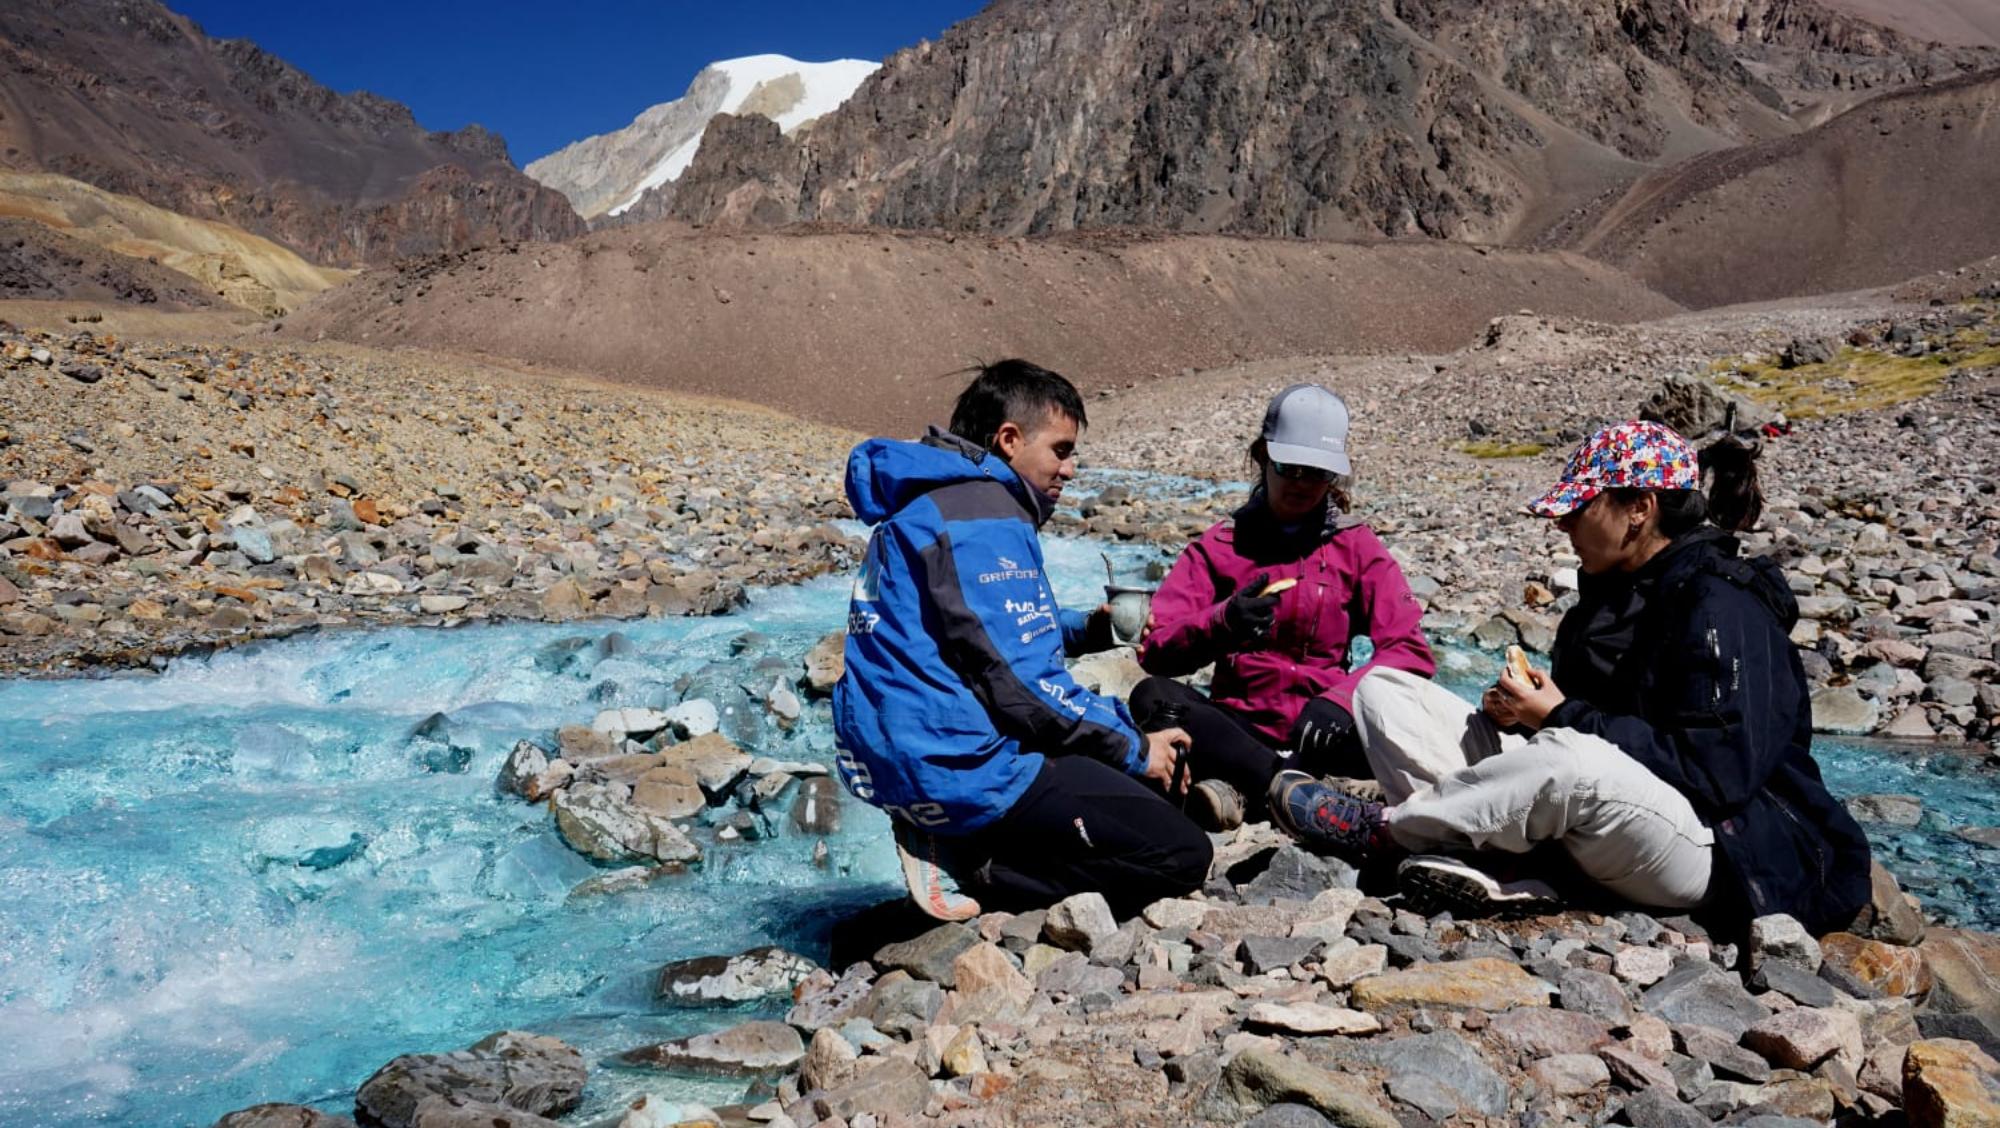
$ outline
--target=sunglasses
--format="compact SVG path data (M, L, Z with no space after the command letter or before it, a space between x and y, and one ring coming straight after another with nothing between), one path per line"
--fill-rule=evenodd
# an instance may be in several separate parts
M1276 475L1287 480L1320 483L1331 482L1336 476L1334 472L1323 468L1299 464L1289 464L1272 462L1270 467Z

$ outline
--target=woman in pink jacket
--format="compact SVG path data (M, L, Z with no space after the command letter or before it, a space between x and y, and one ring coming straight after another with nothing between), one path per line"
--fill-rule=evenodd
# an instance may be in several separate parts
M1352 688L1370 668L1385 665L1429 677L1436 667L1420 624L1422 610L1400 568L1371 529L1346 514L1348 499L1340 484L1352 471L1346 448L1349 412L1341 398L1319 385L1298 383L1273 398L1250 454L1261 474L1248 502L1229 519L1216 523L1182 553L1153 600L1151 622L1137 656L1150 675L1131 694L1131 711L1144 729L1179 726L1191 734L1189 814L1212 829L1228 829L1248 815L1260 818L1268 783L1282 768L1369 779L1370 769L1354 737ZM1212 663L1216 666L1208 697L1174 680ZM1365 634L1375 649L1366 665L1350 668L1350 644Z

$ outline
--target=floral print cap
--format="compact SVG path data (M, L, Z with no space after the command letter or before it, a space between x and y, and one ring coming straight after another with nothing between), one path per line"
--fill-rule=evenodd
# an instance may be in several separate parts
M1558 484L1526 506L1530 514L1557 519L1574 511L1606 489L1686 490L1699 488L1698 456L1685 438L1659 423L1632 420L1605 427L1590 437L1572 454Z

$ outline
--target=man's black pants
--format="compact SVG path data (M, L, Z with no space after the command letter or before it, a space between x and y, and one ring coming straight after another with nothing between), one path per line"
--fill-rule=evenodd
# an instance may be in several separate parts
M1018 911L1044 907L1076 893L1094 891L1104 895L1116 916L1128 917L1157 899L1187 895L1204 885L1214 849L1206 833L1149 784L1097 760L1081 756L1049 757L1030 787L1003 818L973 836L970 844L988 860L974 881L964 882L985 908Z

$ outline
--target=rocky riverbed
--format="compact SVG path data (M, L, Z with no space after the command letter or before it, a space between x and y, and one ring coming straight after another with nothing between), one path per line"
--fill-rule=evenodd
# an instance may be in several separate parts
M1993 1058L2000 946L1989 936L1926 928L1887 874L1878 870L1874 903L1848 931L1814 939L1788 917L1761 918L1739 942L1713 937L1692 919L1631 911L1579 912L1507 923L1428 918L1357 889L1352 868L1300 852L1260 824L1222 838L1209 886L1192 898L1163 900L1121 923L1096 893L1076 896L1043 911L924 928L903 916L863 957L822 967L804 956L769 947L675 962L656 973L659 1007L737 1007L745 1021L706 1033L637 1045L594 1069L561 1041L517 1032L396 1058L359 1086L354 1120L383 1128L544 1124L578 1106L585 1088L637 1070L740 1079L752 1097L718 1109L643 1097L602 1123L607 1128L677 1125L790 1126L1073 1124L1320 1126L1624 1124L1634 1126L1993 1123L2000 1115L2000 1066ZM216 1128L335 1127L353 1122L296 1106L261 1106L222 1118Z

